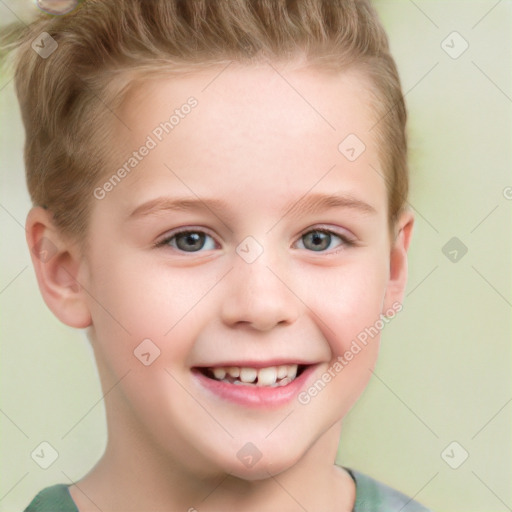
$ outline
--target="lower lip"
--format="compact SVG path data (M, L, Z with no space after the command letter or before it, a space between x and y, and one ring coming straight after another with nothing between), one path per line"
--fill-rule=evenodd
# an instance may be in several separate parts
M309 365L301 374L290 383L284 386L268 387L253 385L237 385L215 380L207 377L197 370L193 370L193 374L201 386L220 398L242 406L253 407L278 407L288 403L294 399L305 385L309 378L316 369L317 365Z

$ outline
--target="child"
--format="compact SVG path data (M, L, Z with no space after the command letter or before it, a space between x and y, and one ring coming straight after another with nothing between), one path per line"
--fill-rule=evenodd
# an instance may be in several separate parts
M66 325L88 329L104 393L109 434L105 454L91 471L72 485L56 485L39 492L26 511L115 511L426 511L421 505L361 473L334 464L343 419L365 387L377 358L380 330L402 307L413 218L405 206L408 186L405 131L406 113L397 72L382 28L370 4L363 0L202 0L90 0L64 16L41 15L20 38L15 81L25 124L27 181L34 206L26 221L27 239L41 292L48 307Z

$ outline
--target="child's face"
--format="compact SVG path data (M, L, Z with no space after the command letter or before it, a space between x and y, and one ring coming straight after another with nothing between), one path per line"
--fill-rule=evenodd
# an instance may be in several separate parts
M123 439L152 446L156 453L169 455L193 471L224 471L247 478L262 478L291 466L345 415L367 383L378 354L378 334L357 352L352 343L365 328L371 328L401 295L402 287L394 281L393 261L406 265L393 255L387 221L387 195L371 126L375 124L365 80L353 72L332 76L313 70L275 70L269 66L244 68L233 64L219 74L220 69L186 77L154 80L131 94L118 116L129 129L121 128L112 144L116 152L107 179L137 151L141 161L102 199L93 199L88 251L80 275L91 316L95 349L105 387L117 386L105 398L110 409L110 442ZM278 365L305 365L305 371L288 385L274 387L217 382L206 368L242 367L251 368L272 367L261 374L273 383ZM337 147L351 133L362 139L367 149L351 162ZM180 110L179 120L168 134L155 129L193 96L198 105ZM143 158L139 149L149 137L157 144ZM353 141L345 153L352 157L361 150ZM307 391L317 381L323 379L322 391ZM330 206L324 196L338 196L338 204ZM179 198L189 202L178 209L171 206ZM246 456L263 457L252 467ZM184 229L194 233L170 238ZM353 347L351 361L343 355ZM334 366L339 355L345 361ZM249 379L253 370L242 371Z

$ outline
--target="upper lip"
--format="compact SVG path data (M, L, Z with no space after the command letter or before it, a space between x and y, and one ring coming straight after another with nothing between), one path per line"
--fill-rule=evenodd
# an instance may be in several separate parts
M290 358L279 358L281 359L276 359L264 361L248 360L243 361L237 360L225 361L208 364L201 364L194 367L198 368L232 367L262 368L278 366L289 365L307 366L317 364L317 362L305 361L300 359Z

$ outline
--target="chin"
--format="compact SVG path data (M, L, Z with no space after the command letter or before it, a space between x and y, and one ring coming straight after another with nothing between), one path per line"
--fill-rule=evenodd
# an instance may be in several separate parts
M290 469L302 458L303 454L296 447L288 449L281 444L281 448L269 447L263 448L262 452L256 451L256 448L248 444L243 449L236 452L235 458L231 458L223 463L223 470L227 473L234 477L248 481L255 481L267 479ZM264 452L267 452L267 456Z
M226 468L229 472L230 475L239 479L247 481L258 481L270 478L292 468L295 462L288 462L279 461L279 463L269 463L265 464L261 459L256 465L251 468L245 468L238 466L231 468Z

